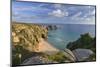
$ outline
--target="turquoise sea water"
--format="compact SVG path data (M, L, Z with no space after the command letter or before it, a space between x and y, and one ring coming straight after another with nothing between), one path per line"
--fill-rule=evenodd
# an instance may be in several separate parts
M89 33L92 37L95 37L95 25L91 25L81 24L67 24L63 25L57 25L58 27L58 29L54 30L49 30L48 35L48 42L52 44L54 46L59 49L63 49L66 48L67 44L70 42L77 40L79 38L81 34Z

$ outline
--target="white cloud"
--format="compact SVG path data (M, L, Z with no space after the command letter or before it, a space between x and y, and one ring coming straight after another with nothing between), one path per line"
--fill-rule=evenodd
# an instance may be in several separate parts
M42 7L48 5L44 3L45 4L39 4L38 7Z
M90 13L93 15L95 15L95 9Z
M84 20L84 17L80 17L80 16L82 13L83 12L78 12L72 16L71 19L76 21L80 20Z
M70 14L66 11L65 15L68 16Z
M54 4L54 7L57 8L61 8L63 6L60 4Z
M16 10L29 10L31 8L29 7L16 7Z
M95 17L95 9L92 11L87 12L89 13L84 14L83 18L84 16L84 18Z
M78 17L82 14L82 13L83 12L79 12L75 14L71 17L75 17L73 18Z
M95 24L95 16L86 17L89 16L87 14L81 17L79 16L83 13L82 12L78 12L80 13L77 13L70 18L74 21L80 22L78 23L83 24ZM94 12L93 11L93 13L94 13Z
M16 11L13 13L16 15L20 14Z
M61 17L68 16L68 12L66 10L66 12L59 9L55 10L50 13L47 14L57 17Z
M91 19L90 17L87 17L88 15L87 14L83 16L81 16L82 15L82 12L79 12L75 14L71 17L71 19L76 21L90 21ZM80 16L81 16L81 17Z
M18 17L19 16L19 12L17 11L13 11L12 14L13 17Z

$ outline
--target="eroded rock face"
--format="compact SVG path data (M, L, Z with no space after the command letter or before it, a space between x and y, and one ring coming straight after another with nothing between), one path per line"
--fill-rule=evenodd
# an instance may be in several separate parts
M76 58L74 54L71 50L67 49L66 50L65 48L64 53L66 56L67 57L69 58L71 62L75 62L76 60Z
M19 65L23 65L36 64L41 64L52 63L52 61L48 60L47 59L40 56L34 56L36 57L32 57L27 59L21 64Z
M88 49L76 49L74 50L73 51L73 52L77 59L77 61L83 61L88 58L89 58L89 56L94 54L94 52L92 50Z
M17 23L13 23L12 26L12 45L17 45L15 46L19 45L26 49L30 51L33 51L37 49L34 49L38 46L35 46L39 43L39 39L41 38L46 39L47 37L47 33L48 33L47 29L43 26L42 25L30 24L25 24Z
M75 62L76 61L75 55L73 54L73 52L68 49L65 49L64 51L63 50L59 52L58 53L52 54L50 55L48 54L49 52L45 54L43 53L44 56L38 55L37 56L34 56L25 60L21 65L27 65L27 64L44 64L45 63L46 64L46 63L61 63L61 62L69 63L69 62ZM51 59L47 57L54 57ZM57 61L57 58L60 59ZM53 59L53 58L56 58L56 59ZM61 58L61 57L63 57ZM44 56L45 56L45 57ZM66 58L65 57L66 57ZM63 59L63 60L62 60ZM60 61L61 60L61 61Z

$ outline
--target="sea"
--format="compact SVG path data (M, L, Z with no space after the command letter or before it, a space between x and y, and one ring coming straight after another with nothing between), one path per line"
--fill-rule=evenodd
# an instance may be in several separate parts
M90 37L95 37L95 25L89 24L64 24L60 25L57 25L58 28L55 30L49 30L48 33L48 39L47 39L49 43L53 45L55 47L62 50L66 48L68 43L71 42L76 41L79 37L80 39L80 35L83 34L88 33L92 36Z

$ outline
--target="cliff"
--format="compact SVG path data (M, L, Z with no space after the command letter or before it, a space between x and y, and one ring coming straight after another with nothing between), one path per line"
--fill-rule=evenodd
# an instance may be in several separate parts
M20 65L35 64L49 63L53 63L68 62L74 62L75 60L74 56L70 56L73 55L71 51L69 50L64 51L60 51L60 50L56 48L52 45L49 42L48 44L47 37L48 31L49 26L46 26L37 24L33 24L17 23L12 23L12 55L13 65L17 65L22 64ZM50 29L51 31L51 28Z
M39 42L41 38L46 39L47 37L48 30L44 27L40 25L32 24L27 24L23 23L25 24L21 23L20 24L18 23L13 23L12 26L12 45L15 46L21 46L25 49L31 51L37 51L36 46L37 48L37 45Z

